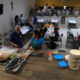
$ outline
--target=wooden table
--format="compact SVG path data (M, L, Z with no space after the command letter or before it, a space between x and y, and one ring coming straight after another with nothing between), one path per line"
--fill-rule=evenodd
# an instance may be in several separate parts
M53 61L49 62L47 57L47 53L44 53L46 54L42 57L30 57L24 66L19 73L15 74L6 73L2 70L3 66L0 66L0 80L79 80L80 78L80 70L76 71L73 71L68 68L64 69L60 68L58 65L58 61L57 61L53 59Z

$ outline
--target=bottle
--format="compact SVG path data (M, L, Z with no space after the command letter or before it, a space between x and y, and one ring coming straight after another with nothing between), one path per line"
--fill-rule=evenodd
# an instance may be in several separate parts
M52 55L50 50L48 53L48 60L51 61L52 61Z

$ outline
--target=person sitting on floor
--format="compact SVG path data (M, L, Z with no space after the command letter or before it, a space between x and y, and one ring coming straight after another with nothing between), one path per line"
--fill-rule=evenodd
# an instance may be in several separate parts
M10 44L14 47L18 48L22 48L23 47L22 34L20 31L20 28L17 24L15 27L15 31L11 33L10 38Z
M38 54L36 55L42 55L43 54L45 49L46 49L46 45L44 39L43 41L43 37L42 39L40 33L38 30L35 30L33 34L33 37L31 39L29 44L28 45L27 50L32 46L33 49L35 50L39 50Z

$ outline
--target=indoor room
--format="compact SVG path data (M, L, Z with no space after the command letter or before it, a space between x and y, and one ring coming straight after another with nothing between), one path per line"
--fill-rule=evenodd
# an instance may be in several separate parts
M59 80L57 79L64 80L79 80L80 78L80 74L79 76L80 70L80 0L0 0L0 80Z

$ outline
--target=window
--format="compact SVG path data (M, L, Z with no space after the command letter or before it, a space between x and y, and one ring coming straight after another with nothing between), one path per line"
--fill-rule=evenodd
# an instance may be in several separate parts
M4 14L3 13L3 4L0 4L0 15Z

